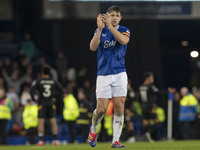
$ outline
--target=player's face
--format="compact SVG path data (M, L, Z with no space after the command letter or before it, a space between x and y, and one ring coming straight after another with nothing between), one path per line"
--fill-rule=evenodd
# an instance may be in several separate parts
M114 27L120 24L118 23L120 22L122 17L120 13L121 12L111 11L113 12L109 13L111 20L111 22Z
M152 74L149 78L151 84L155 83L154 82L154 76Z

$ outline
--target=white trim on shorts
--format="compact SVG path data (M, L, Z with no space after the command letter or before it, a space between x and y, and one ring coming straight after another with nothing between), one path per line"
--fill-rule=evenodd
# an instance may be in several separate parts
M110 99L114 97L126 97L127 93L127 89L128 81L127 73L126 72L122 72L117 74L111 75L109 75L97 76L96 85L96 98L108 98Z

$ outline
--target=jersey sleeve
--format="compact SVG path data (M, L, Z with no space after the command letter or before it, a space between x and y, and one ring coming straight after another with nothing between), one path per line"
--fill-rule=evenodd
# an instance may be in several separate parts
M34 82L33 80L30 90L31 97L34 101L35 100L34 97L35 90L37 89L37 83L38 83L36 79Z
M98 28L97 28L94 33L95 36L96 33Z
M154 85L151 86L153 92L156 93L158 92L158 88Z
M130 38L130 30L128 28L124 28L121 33L124 35L125 35Z

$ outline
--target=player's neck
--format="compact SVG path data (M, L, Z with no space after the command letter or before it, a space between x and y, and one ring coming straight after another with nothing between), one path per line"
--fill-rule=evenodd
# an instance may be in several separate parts
M49 75L42 75L42 78L47 79L49 78Z
M151 84L149 81L144 81L144 85L147 85Z
M117 25L112 27L116 28L114 29L118 29L119 25Z

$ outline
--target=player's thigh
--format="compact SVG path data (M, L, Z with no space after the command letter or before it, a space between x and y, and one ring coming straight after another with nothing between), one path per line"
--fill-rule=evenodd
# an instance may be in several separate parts
M143 111L142 116L143 121L143 125L148 125L149 123L149 121L151 117L150 118L151 114L152 113Z
M112 79L111 75L106 75L108 76L97 76L96 85L96 96L98 100L100 98L105 99L111 99L112 97L112 92L111 85Z
M97 113L100 114L104 114L106 111L109 105L110 99L106 98L98 98L97 101Z
M39 128L40 127L44 127L45 122L45 118L39 118L38 123Z
M126 97L127 95L127 94L128 78L126 72L122 72L122 73L117 74L113 76L112 91L112 97Z

